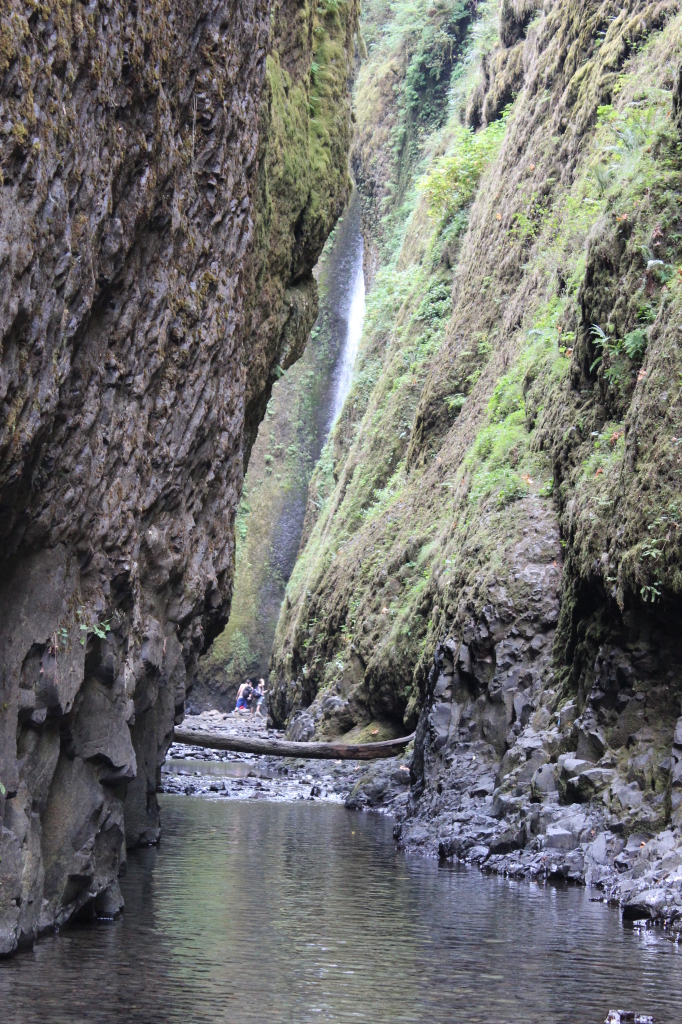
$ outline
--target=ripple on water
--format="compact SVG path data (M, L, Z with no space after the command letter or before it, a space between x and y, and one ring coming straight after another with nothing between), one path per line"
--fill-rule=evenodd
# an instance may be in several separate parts
M2 1024L218 1024L306 1024L313 1021L359 1021L365 1024L484 1024L597 1024L616 1005L654 1013L663 1024L678 1024L682 1017L682 956L675 946L653 933L638 934L622 927L618 913L590 901L585 891L548 889L399 855L393 844L390 821L377 815L358 815L330 805L215 802L163 796L164 840L159 848L132 853L123 887L127 909L121 920L109 925L73 928L0 965L0 1003Z

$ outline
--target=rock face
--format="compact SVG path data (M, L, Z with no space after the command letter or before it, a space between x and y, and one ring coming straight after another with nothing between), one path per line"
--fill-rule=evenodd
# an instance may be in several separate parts
M227 620L234 567L234 520L248 454L277 371L299 356L316 314L316 288L310 271L347 197L348 78L357 11L353 5L322 18L317 33L335 60L335 78L317 85L310 80L313 6L259 2L68 2L45 6L5 0L0 22L0 339L0 858L0 953L7 953L89 907L109 915L121 907L117 879L128 845L156 841L159 830L155 793L161 765L200 655Z
M628 914L671 919L682 898L675 858L682 843L681 532L680 279L680 3L590 0L579 3L503 0L495 17L481 5L451 4L425 14L424 25L384 23L379 5L370 5L364 32L374 43L358 84L358 138L352 157L366 205L373 278L356 383L335 432L333 457L321 462L313 479L320 499L280 617L271 673L273 714L292 731L335 735L376 720L406 731L418 722L410 796L401 797L401 842L504 870L589 880L632 907ZM451 81L452 118L442 124L427 78L445 34L465 59ZM398 798L377 784L356 802L383 805ZM423 174L415 157L425 154L430 164ZM425 108L431 123L414 132Z

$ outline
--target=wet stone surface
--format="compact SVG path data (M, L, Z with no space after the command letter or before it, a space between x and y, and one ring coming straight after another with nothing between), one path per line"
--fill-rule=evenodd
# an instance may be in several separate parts
M305 800L344 803L351 808L371 807L380 810L392 810L396 803L406 803L409 784L409 757L387 759L369 764L365 762L267 757L173 743L162 772L162 792L220 798L282 801ZM285 735L251 714L205 711L198 715L186 716L183 725L189 729L275 739Z

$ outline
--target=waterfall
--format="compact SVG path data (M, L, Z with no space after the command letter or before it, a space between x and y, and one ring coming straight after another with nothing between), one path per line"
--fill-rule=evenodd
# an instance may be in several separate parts
M333 376L334 387L329 430L333 426L341 411L350 390L353 370L361 336L365 312L365 285L363 267L363 256L364 246L360 228L359 207L353 203L354 222L353 229L353 248L348 277L347 312L345 317L347 324L343 349Z
M192 701L233 707L236 687L247 676L266 677L281 602L299 550L304 523L310 474L348 395L362 331L365 303L360 198L354 194L335 232L332 243L319 267L320 293L319 316L310 341L302 357L275 385L266 417L253 448L244 487L246 511L240 514L240 551L237 562L230 622L207 658L202 659L199 680L192 693Z

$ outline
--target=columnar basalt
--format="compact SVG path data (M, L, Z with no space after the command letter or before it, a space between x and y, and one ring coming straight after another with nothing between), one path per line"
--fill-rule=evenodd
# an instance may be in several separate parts
M209 0L59 2L46 6L4 0L0 14L0 337L2 341L0 393L0 954L89 908L114 913L121 904L117 881L127 845L156 841L159 829L155 792L158 774L201 653L227 620L233 575L234 521L246 459L277 368L299 356L315 316L316 294L311 269L347 195L348 79L357 12L353 3L321 20L318 33L335 54L334 86L318 87L317 109L334 107L321 135L311 119L314 6Z

